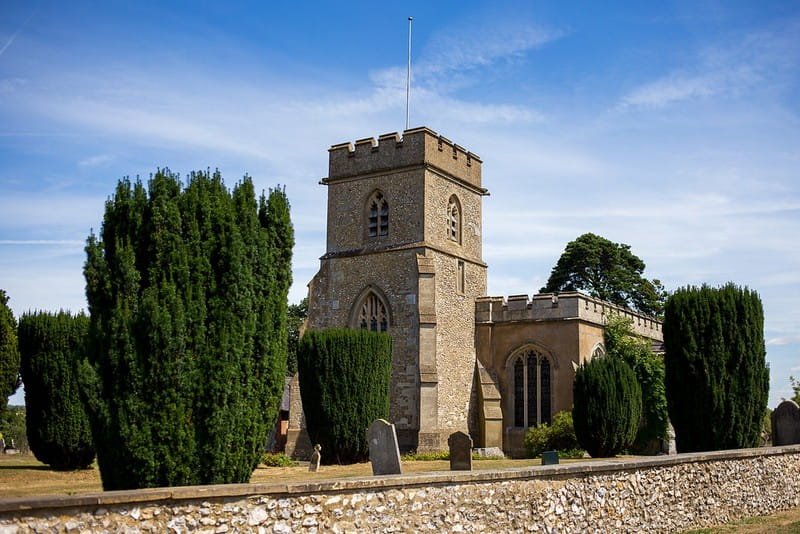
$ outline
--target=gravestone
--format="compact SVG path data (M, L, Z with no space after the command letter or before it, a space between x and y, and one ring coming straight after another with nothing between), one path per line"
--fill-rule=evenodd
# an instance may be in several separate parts
M785 400L771 413L772 441L773 446L800 444L800 408L793 400Z
M463 470L472 471L472 450L473 440L469 435L462 431L458 431L450 435L448 439L448 443L450 456L450 471Z
M309 472L318 472L320 468L321 456L321 445L317 443L314 447L314 452L311 454L309 466Z
M394 425L383 419L376 419L370 426L367 432L367 436L369 444L369 454L372 467L373 475L401 474L402 471L398 444Z

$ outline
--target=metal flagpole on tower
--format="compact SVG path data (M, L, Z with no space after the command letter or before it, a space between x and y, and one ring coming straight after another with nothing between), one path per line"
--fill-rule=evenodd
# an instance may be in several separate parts
M411 66L411 54L412 32L412 25L413 17L409 16L408 19L408 52L407 75L406 116L405 130L409 130L409 126L410 110L409 112L410 94Z

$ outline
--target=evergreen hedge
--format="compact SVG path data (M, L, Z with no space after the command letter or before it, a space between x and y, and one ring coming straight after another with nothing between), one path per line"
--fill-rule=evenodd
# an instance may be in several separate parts
M614 456L633 443L636 436L642 408L642 393L635 374L628 364L619 358L605 356L592 359L578 368L573 385L574 404L572 413L576 437L583 448L594 458Z
M675 292L667 301L663 328L666 354L666 384L669 415L676 433L676 445L679 452L689 452L754 447L759 445L761 427L768 400L769 378L763 332L763 311L760 298L756 292L730 283L720 288L702 287L686 287Z
M0 289L0 413L4 412L7 406L8 397L16 391L19 385L20 358L17 339L17 324L12 312L8 305L9 298L4 290Z
M95 455L88 418L81 400L76 372L77 361L84 357L85 343L89 320L83 313L75 316L63 311L56 314L42 312L25 314L20 318L18 333L22 377L25 384L26 428L29 447L38 460L57 469L75 469L88 467L94 459Z
M260 459L280 406L286 363L286 298L291 279L291 252L294 240L286 194L276 189L257 203L251 178L246 177L229 192L219 173L193 172L184 187L176 174L160 170L146 185L125 179L118 183L114 197L107 201L101 235L88 237L85 273L91 321L87 357L81 370L104 489L116 489L178 485L247 482Z
M365 461L370 457L366 433L369 426L375 419L382 418L387 419L389 414L389 389L392 353L392 341L390 335L366 330L328 329L320 331L307 331L300 340L297 353L300 387L308 433L312 443L322 445L322 462L329 464L344 464Z

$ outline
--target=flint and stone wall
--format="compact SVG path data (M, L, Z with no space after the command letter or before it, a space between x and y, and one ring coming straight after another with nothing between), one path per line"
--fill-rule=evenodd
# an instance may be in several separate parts
M800 445L741 450L488 471L446 472L282 484L225 485L112 492L89 495L0 500L0 534L30 532L259 532L417 532L421 531L478 532L671 532L729 522L744 517L765 515L800 505Z

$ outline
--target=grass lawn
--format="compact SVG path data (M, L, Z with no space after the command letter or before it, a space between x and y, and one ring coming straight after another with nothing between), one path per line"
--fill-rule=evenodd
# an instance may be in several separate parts
M6 456L0 455L0 498L18 497L51 494L77 494L103 491L97 467L75 471L56 471L39 462L31 455L20 455ZM257 483L314 480L371 476L371 467L369 462L346 466L323 466L318 473L309 473L307 464L294 467L260 467L253 473L250 482ZM745 533L752 534L800 534L800 507L768 516L743 519L723 526L689 531L686 533L697 534ZM489 460L473 461L474 470L520 467L540 465L539 459L522 460ZM449 470L449 461L412 461L403 463L404 473L443 471ZM586 460L562 460L562 464Z

